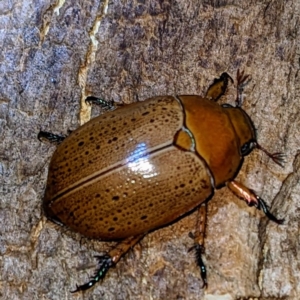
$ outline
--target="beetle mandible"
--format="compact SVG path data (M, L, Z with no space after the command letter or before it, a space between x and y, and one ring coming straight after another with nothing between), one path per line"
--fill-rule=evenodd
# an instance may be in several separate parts
M262 210L269 219L279 224L284 222L270 213L265 202L251 190L234 180L242 164L243 158L255 148L262 150L274 161L282 166L285 156L281 153L270 153L257 143L253 122L241 107L243 87L251 80L250 76L238 71L236 107L227 104L220 105L215 102L226 92L229 81L234 82L227 72L216 78L204 97L192 95L174 96L161 96L125 106L93 97L88 97L85 101L109 108L122 107L95 118L83 125L66 137L42 131L38 134L38 138L59 144L51 160L43 205L46 216L51 220L83 235L89 238L104 240L121 240L118 245L105 255L98 257L99 267L90 281L77 287L74 292L88 289L105 276L110 267L116 264L124 254L149 232L174 221L198 207L199 216L195 233L190 235L194 240L193 248L196 252L196 261L200 268L203 286L207 286L206 271L201 255L204 251L204 236L206 220L206 200L212 197L214 190L226 185L234 194L248 204Z

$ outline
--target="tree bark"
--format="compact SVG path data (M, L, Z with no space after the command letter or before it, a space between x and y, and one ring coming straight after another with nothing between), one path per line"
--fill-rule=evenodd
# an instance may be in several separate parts
M193 0L78 1L47 1L21 0L0 2L1 75L0 80L0 190L1 194L0 205L1 238L0 249L0 298L5 299L103 299L202 299L209 300L266 299L300 299L299 261L300 187L299 183L300 149L300 89L299 74L300 2L296 0L279 1ZM226 71L234 77L238 68L253 76L245 90L244 109L250 115L257 130L258 142L271 152L284 152L287 156L284 168L279 167L257 149L247 156L237 179L257 192L270 206L274 214L285 219L283 226L268 222L263 213L238 200L225 188L218 190L209 203L205 259L208 276L208 289L201 289L202 283L193 255L187 251L193 244L187 233L194 231L196 214L191 214L177 222L148 235L108 273L104 281L84 293L70 294L77 284L84 284L93 273L97 262L93 256L110 249L115 244L89 240L47 221L41 208L49 162L55 147L40 143L36 138L40 129L62 134L74 129L102 111L85 105L84 99L90 95L125 103L141 101L153 96L164 95L196 94L203 95L215 77ZM220 101L234 105L235 91L233 85Z

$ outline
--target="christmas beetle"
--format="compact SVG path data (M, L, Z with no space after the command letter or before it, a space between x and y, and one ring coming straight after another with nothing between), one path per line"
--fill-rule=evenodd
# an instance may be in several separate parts
M255 148L262 150L279 165L283 164L285 156L281 153L271 154L257 143L254 126L249 116L241 107L243 89L251 77L237 71L237 95L235 108L228 104L219 105L215 102L225 93L228 83L233 80L227 73L223 73L220 78L214 80L204 97L192 95L154 97L144 101L123 106L91 120L65 137L41 131L37 137L59 144L51 160L43 205L46 216L51 220L59 224L64 225L88 238L103 240L120 240L119 244L104 256L98 257L99 265L95 275L88 283L78 286L74 292L88 289L105 276L110 267L116 264L124 254L149 232L174 221L195 208L199 208L199 215L196 232L190 235L194 240L194 248L204 285L207 285L206 272L201 256L204 250L204 237L206 218L206 200L211 198L214 190L226 186L237 196L248 204L262 210L269 219L279 224L284 221L271 214L265 202L252 191L234 179L243 163L243 157L248 154ZM89 96L85 101L113 109L117 104Z

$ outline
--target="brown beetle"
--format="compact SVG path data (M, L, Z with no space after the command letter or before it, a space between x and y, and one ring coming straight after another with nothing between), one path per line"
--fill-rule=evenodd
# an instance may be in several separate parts
M131 104L105 114L93 119L73 132L66 138L44 132L39 133L39 139L45 138L59 144L51 160L43 205L47 217L57 223L65 225L87 237L103 240L123 240L105 256L98 257L100 265L94 277L87 283L77 287L76 291L88 289L105 276L109 268L118 262L123 255L150 231L170 223L198 206L200 214L196 232L193 236L197 259L204 285L207 284L205 268L201 256L204 250L204 236L206 217L206 206L202 204L211 197L215 189L227 185L234 194L251 205L263 210L269 219L280 224L284 220L279 220L270 213L265 202L252 191L234 180L243 162L243 157L252 151L255 147L264 151L278 164L283 164L283 153L270 154L257 143L254 128L250 118L241 108L243 88L250 78L237 72L237 94L236 107L226 104L220 106L216 102L224 93L231 78L226 72L209 87L205 98L198 96L162 96ZM113 102L104 101L90 96L86 101L108 107L116 106Z

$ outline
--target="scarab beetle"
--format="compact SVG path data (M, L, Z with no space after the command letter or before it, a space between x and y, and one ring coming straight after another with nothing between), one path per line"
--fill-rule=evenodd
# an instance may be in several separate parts
M195 234L192 234L197 259L204 285L207 284L205 268L201 256L204 250L205 208L206 200L212 196L214 190L226 185L237 196L248 203L262 209L268 218L280 224L283 220L278 219L270 213L265 202L252 191L234 180L243 162L243 157L256 148L261 149L281 166L284 158L282 153L270 154L257 143L253 124L250 118L241 107L243 89L250 77L237 71L237 98L235 107L228 104L220 105L215 102L225 93L229 81L234 81L227 73L223 73L219 79L215 79L204 97L192 95L182 96L161 96L124 106L93 119L74 131L66 138L46 132L39 132L38 139L44 138L59 144L51 160L43 205L45 213L50 220L65 225L87 237L103 240L121 240L117 246L104 256L99 257L99 266L95 275L88 283L78 286L74 292L87 289L103 278L110 267L117 263L123 255L150 231L172 222L188 212L198 207L200 215ZM109 102L93 97L88 97L86 101L90 103L96 103L109 108L116 106L113 102Z

